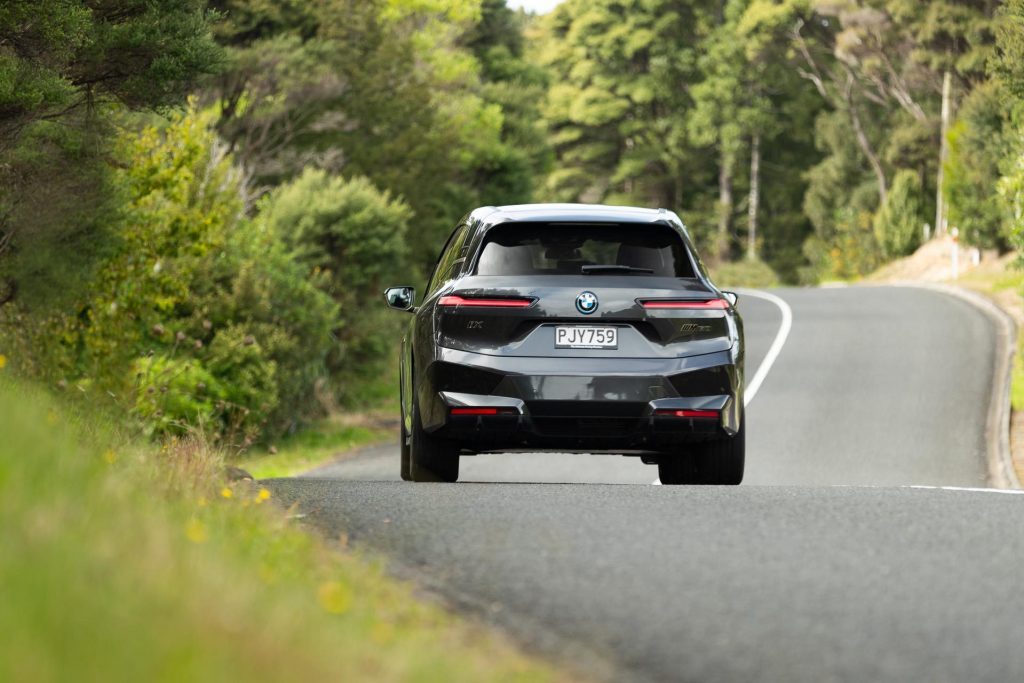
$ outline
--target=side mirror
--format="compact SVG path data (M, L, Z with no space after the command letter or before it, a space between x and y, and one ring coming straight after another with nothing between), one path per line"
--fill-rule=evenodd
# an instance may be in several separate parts
M410 311L413 307L415 299L415 288L408 286L395 287L388 288L384 293L387 303L391 308L404 311Z
M738 296L735 292L727 291L723 291L722 293L732 306L736 306L738 301Z

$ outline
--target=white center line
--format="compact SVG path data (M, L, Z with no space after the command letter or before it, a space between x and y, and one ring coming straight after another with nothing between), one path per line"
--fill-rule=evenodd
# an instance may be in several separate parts
M744 295L768 301L779 308L782 318L779 329L764 359L746 386L744 396L744 406L748 406L758 392L760 388L784 346L792 326L792 310L784 300L777 296L768 292L757 290L742 289L738 291ZM660 479L655 479L653 485L661 485Z

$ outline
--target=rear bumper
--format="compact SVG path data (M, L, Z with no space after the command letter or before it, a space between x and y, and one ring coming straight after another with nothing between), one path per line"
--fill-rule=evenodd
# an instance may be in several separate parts
M471 450L482 451L520 448L659 451L689 442L735 434L739 430L742 411L742 367L729 351L682 358L663 359L555 358L503 357L443 349L440 358L428 367L418 386L417 398L425 429L443 437L457 440ZM674 417L655 413L664 410L709 410L718 412L718 418ZM497 415L451 415L453 407L499 408Z

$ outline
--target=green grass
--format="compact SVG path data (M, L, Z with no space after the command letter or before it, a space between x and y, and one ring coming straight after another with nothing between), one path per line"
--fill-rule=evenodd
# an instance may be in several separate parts
M286 681L299 680L529 681L557 679L558 673L522 655L500 637L414 597L411 587L388 578L378 563L305 531L260 488L246 485L226 486L221 479L222 459L200 441L184 440L156 449L121 436L110 425L98 428L96 416L76 414L38 391L6 379L0 369L0 586L0 681Z
M1024 289L1024 272L1011 264L1008 268L995 270L983 268L968 272L958 280L957 284L989 293L994 293L1009 290L1020 292Z
M1019 411L1024 410L1024 333L1018 329L1017 350L1014 360L1014 364L1011 379L1011 404L1014 411Z
M274 453L264 450L248 455L235 463L259 479L293 476L309 470L347 452L362 446L397 439L397 427L387 424L382 420L368 420L363 424L345 422L352 417L344 415L337 415L314 424L280 441L274 448L278 452Z

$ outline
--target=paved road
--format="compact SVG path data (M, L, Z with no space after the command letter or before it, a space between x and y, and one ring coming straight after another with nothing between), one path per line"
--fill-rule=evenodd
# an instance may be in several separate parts
M334 535L343 528L355 539L391 556L395 566L458 605L501 624L528 644L593 676L619 680L747 681L1010 680L1024 677L1024 595L1019 588L1024 556L1024 498L1008 493L895 488L907 484L975 487L985 485L984 419L990 398L993 333L987 318L960 300L929 291L895 288L778 291L792 310L792 329L768 377L748 407L748 479L742 487L654 487L655 470L621 457L557 455L476 456L463 462L464 479L479 483L416 485L398 483L395 449L378 449L305 478L272 483L281 499L298 502L314 524ZM749 295L741 300L748 338L748 381L764 358L782 322L778 307Z

